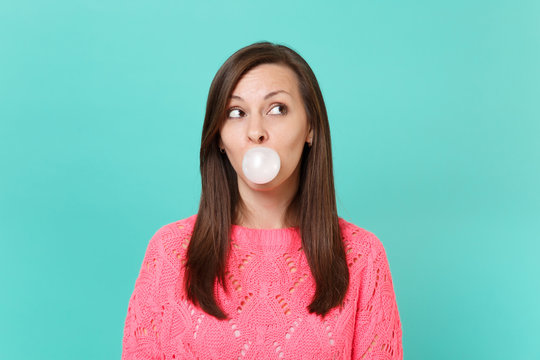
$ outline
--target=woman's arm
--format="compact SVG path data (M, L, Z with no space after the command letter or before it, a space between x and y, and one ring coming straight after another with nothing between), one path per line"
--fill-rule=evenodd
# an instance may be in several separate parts
M353 343L352 359L391 360L399 360L403 358L401 325L389 266L383 245L372 233L372 250L365 268L362 273L360 297L358 305Z
M132 294L129 302L124 331L122 353L122 360L128 360L142 359L146 360L162 358L159 339L159 326L161 310L157 299L162 267L162 262L160 254L161 242L161 228L153 236L148 245L140 271Z

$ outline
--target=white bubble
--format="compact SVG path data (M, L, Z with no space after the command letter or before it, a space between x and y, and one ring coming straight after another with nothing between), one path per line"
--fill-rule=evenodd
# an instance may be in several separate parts
M244 156L242 164L242 169L246 177L251 181L257 184L264 184L273 180L277 175L280 169L280 158L275 150L265 147L254 147L247 151Z

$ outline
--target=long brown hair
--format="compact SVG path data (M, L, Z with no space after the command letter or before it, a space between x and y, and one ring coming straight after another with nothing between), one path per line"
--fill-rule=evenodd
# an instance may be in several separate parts
M256 66L269 63L286 65L296 73L309 125L313 131L312 147L305 145L301 158L299 188L287 211L287 217L296 219L302 239L302 247L316 284L316 291L307 311L324 316L333 308L342 304L349 285L349 274L344 247L340 233L335 196L329 124L325 105L316 77L307 62L293 50L283 45L266 42L258 42L240 49L225 61L213 79L209 91L202 133L200 153L200 165L202 189L198 213L187 252L184 287L188 299L207 313L219 319L227 319L226 315L217 303L214 292L216 281L226 292L225 271L229 252L231 226L237 218L241 201L238 189L237 176L227 157L219 152L220 128L225 119L226 107L234 89L243 75Z

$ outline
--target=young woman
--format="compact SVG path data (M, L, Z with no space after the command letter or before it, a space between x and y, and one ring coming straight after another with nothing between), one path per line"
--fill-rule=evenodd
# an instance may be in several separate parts
M122 359L402 359L401 325L384 247L374 234L338 217L335 198L329 126L324 101L317 81L310 67L300 55L284 45L261 42L240 49L229 58L218 71L210 87L201 141L200 160L202 191L198 213L188 218L165 225L156 232L150 241L129 304L124 333Z

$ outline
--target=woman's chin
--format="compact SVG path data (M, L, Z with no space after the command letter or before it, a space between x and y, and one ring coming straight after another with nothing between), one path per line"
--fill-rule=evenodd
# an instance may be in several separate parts
M279 174L273 179L265 183L260 183L252 181L248 179L241 179L241 180L244 184L246 186L251 190L256 191L261 191L266 192L274 190L279 187L280 183L280 179Z

